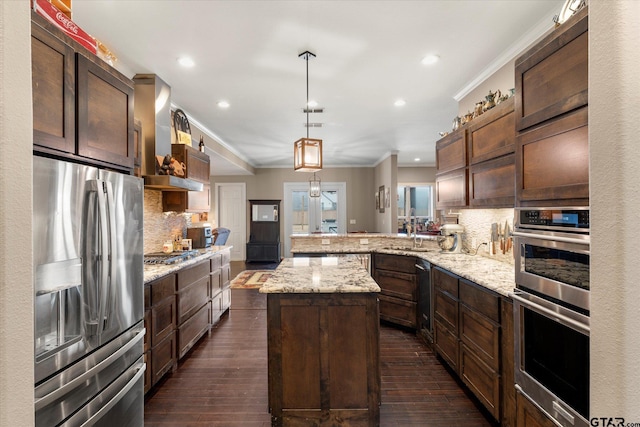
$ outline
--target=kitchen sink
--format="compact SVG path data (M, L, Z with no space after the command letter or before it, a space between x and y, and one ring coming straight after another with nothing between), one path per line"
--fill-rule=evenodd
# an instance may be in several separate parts
M383 247L382 249L391 250L395 250L411 252L432 252L435 250L430 248L415 247L417 248L409 247L398 247L391 246L387 247Z

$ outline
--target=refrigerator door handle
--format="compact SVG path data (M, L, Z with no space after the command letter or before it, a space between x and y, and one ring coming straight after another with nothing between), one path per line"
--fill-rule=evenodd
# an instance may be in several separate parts
M147 364L143 363L136 367L137 372L131 380L110 400L102 407L91 417L85 422L80 427L88 427L93 425L99 420L129 392L135 385L144 373L146 369L146 365Z
M143 339L146 331L144 328L139 332L125 345L96 365L54 391L42 397L35 400L35 410L37 411L43 408L82 384L89 378L96 375L109 366L123 355Z
M106 311L106 304L108 301L110 266L110 260L109 249L110 243L108 237L109 232L108 227L106 191L107 186L105 181L100 180L96 180L98 184L98 189L97 193L99 222L101 250L100 256L101 274L101 278L99 284L99 303L97 331L97 335L100 336L104 330Z
M105 325L109 326L110 320L116 300L116 287L114 282L117 276L116 267L116 261L118 258L116 224L115 204L112 185L108 180L104 182L106 202L105 218L107 222L107 235L108 251L106 251L108 263L108 277L107 288L104 293L105 297L104 304Z

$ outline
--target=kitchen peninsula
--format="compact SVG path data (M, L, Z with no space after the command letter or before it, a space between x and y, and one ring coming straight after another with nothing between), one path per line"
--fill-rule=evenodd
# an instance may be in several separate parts
M380 382L378 296L380 288L358 261L345 258L303 258L284 259L259 292L267 294L269 404L273 426L307 423L310 419L317 425L379 426Z

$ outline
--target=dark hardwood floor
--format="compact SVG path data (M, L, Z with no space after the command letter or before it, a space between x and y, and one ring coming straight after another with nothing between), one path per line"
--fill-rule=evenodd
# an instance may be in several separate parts
M213 329L210 337L205 336L179 365L177 372L170 374L148 394L145 406L145 426L170 427L206 426L217 427L227 426L260 427L271 425L268 410L267 377L266 296L250 289L233 289L231 309ZM488 417L438 360L432 351L417 339L413 333L382 324L381 329L381 363L382 385L381 426L429 426L446 427L455 426L476 427L493 426Z

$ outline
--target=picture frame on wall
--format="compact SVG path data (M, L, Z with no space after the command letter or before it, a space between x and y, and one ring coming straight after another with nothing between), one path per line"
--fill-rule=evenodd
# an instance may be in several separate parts
M379 193L377 192L374 193L375 204L375 208L376 212L378 210L380 205L379 202Z
M385 204L386 208L390 208L390 187L386 187L385 190Z
M385 186L383 185L379 187L378 194L378 199L379 210L378 208L379 213L384 213L385 211L386 202L385 193Z

